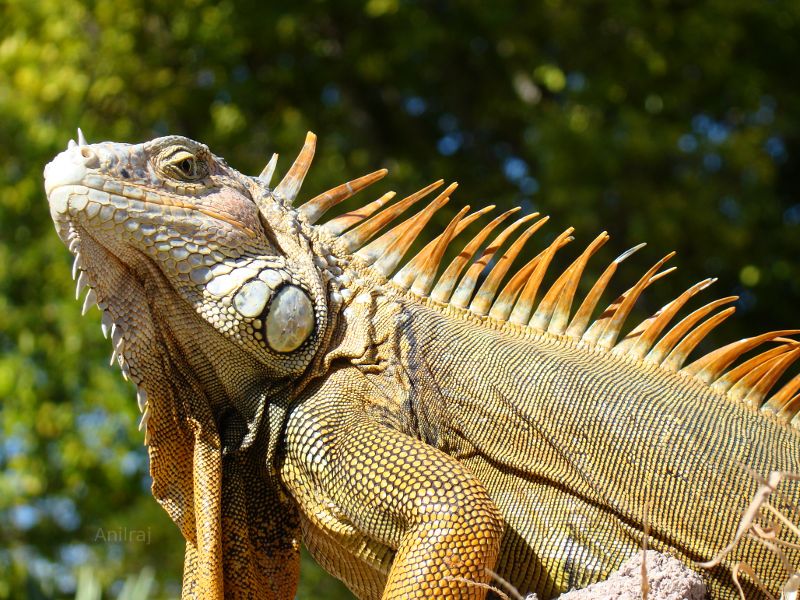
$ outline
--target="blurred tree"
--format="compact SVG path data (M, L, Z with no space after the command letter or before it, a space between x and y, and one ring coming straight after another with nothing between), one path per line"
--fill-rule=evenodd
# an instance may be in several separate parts
M336 2L162 1L5 0L0 25L0 398L0 597L56 598L74 595L78 568L86 565L109 596L121 593L128 577L150 567L156 572L155 597L173 597L178 589L183 549L176 529L150 496L146 454L136 431L133 392L105 362L109 348L98 332L96 311L83 320L72 297L69 257L52 230L42 189L41 169L81 124L91 140L141 141L170 131L201 139L238 169L257 174L269 152L282 151L284 169L309 128L321 135L318 159L306 187L311 193L383 165L392 169L391 185L405 192L441 176L463 184L450 213L439 215L440 226L461 203L511 205L549 212L558 226L574 225L584 243L603 228L615 235L605 257L645 239L652 245L622 270L621 281L629 282L664 251L677 248L683 269L650 292L642 310L652 310L702 276L718 276L717 294L740 293L739 309L749 318L733 320L714 340L727 340L772 327L797 325L800 293L800 101L796 80L800 50L800 3L789 0L755 3L744 0L572 2L345 0ZM306 560L300 596L348 597ZM108 542L107 532L147 531L148 543ZM540 248L558 229L552 226L532 247Z

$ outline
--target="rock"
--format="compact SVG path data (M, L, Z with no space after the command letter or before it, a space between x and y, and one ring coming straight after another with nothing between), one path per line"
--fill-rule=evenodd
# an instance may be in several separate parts
M648 600L703 600L706 596L706 589L702 577L674 558L651 550L647 552L647 577L650 587ZM637 553L606 580L592 585L584 589L568 592L559 596L559 600L642 600L641 583L641 553Z

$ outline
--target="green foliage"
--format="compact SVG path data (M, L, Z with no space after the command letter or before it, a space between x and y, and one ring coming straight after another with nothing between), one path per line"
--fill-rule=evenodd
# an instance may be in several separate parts
M240 170L257 174L270 152L281 151L284 170L308 128L320 135L318 158L307 185L309 194L384 165L391 169L391 186L408 192L437 177L461 181L455 206L438 217L440 226L462 203L516 205L553 214L552 224L532 247L538 248L560 228L572 224L582 244L604 228L614 235L605 259L644 239L652 245L621 271L622 287L665 251L677 248L682 269L648 294L643 308L652 310L702 276L719 276L716 294L741 293L740 314L715 340L728 340L773 327L798 326L800 223L800 100L795 83L800 50L800 3L788 1L711 0L700 3L654 1L423 2L388 0L295 3L211 0L89 2L78 0L6 0L0 27L0 379L0 597L57 598L75 595L78 569L91 569L93 588L113 597L132 587L152 589L152 597L172 597L178 593L183 549L177 530L152 499L132 390L107 363L109 344L100 337L96 310L82 319L72 293L69 257L51 228L40 171L80 124L90 140L140 141L172 131L202 140ZM306 559L301 597L337 597L332 585ZM107 532L148 531L148 542L108 542ZM155 572L155 581L125 582L130 574Z

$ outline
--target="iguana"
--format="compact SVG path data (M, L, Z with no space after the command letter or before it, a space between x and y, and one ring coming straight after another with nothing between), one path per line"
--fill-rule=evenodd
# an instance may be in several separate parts
M624 323L642 291L664 274L669 253L596 317L600 300L618 264L640 247L628 251L610 264L579 303L578 285L589 259L609 238L602 232L559 274L547 273L554 255L573 238L568 228L512 275L509 267L528 239L548 221L533 214L511 221L512 209L487 222L446 267L443 257L462 232L492 209L460 210L442 231L401 267L405 253L457 187L438 181L394 204L391 193L320 224L325 212L386 175L385 169L350 181L293 207L314 153L315 137L309 133L302 151L278 185L271 187L277 154L257 178L238 173L201 143L174 135L139 144L87 143L82 134L45 168L45 186L57 232L74 255L79 294L88 287L84 310L98 303L122 373L136 384L155 495L186 538L184 598L293 598L298 580L300 544L360 598L484 598L494 572L520 592L546 597L602 579L641 548L644 522L649 522L649 546L692 564L709 558L731 541L761 474L800 471L800 376L780 378L800 354L795 330L777 331L731 343L689 363L686 359L706 334L731 315L733 297L710 302L677 322L678 311L713 280L703 279L630 331ZM731 568L745 560L777 595L787 576L781 561L767 546L779 546L790 565L798 562L797 540L761 517L758 525L766 544L744 536L719 566L704 573L713 598L734 597ZM797 522L800 483L788 480L770 506ZM390 229L388 225L433 191L439 192L427 206Z

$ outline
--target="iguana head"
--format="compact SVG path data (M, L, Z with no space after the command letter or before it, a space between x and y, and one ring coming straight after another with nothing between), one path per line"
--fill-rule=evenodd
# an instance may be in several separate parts
M235 372L237 387L250 375L275 380L298 374L307 366L326 323L327 305L323 283L307 243L292 217L259 179L243 176L214 155L203 145L183 137L172 136L137 145L104 143L72 145L45 168L45 184L53 217L60 235L75 254L76 273L80 273L79 288L89 285L90 295L111 318L122 344L119 354L136 382L146 376L137 362L136 345L154 344L155 331L142 332L133 295L146 294L154 276L159 281L157 293L148 306L164 305L161 326L169 329L180 345L185 337L210 336L212 329L230 342L233 351L260 365L259 374L246 374L243 367ZM189 330L186 322L170 322L170 313L180 314L187 303L210 328L206 330Z

